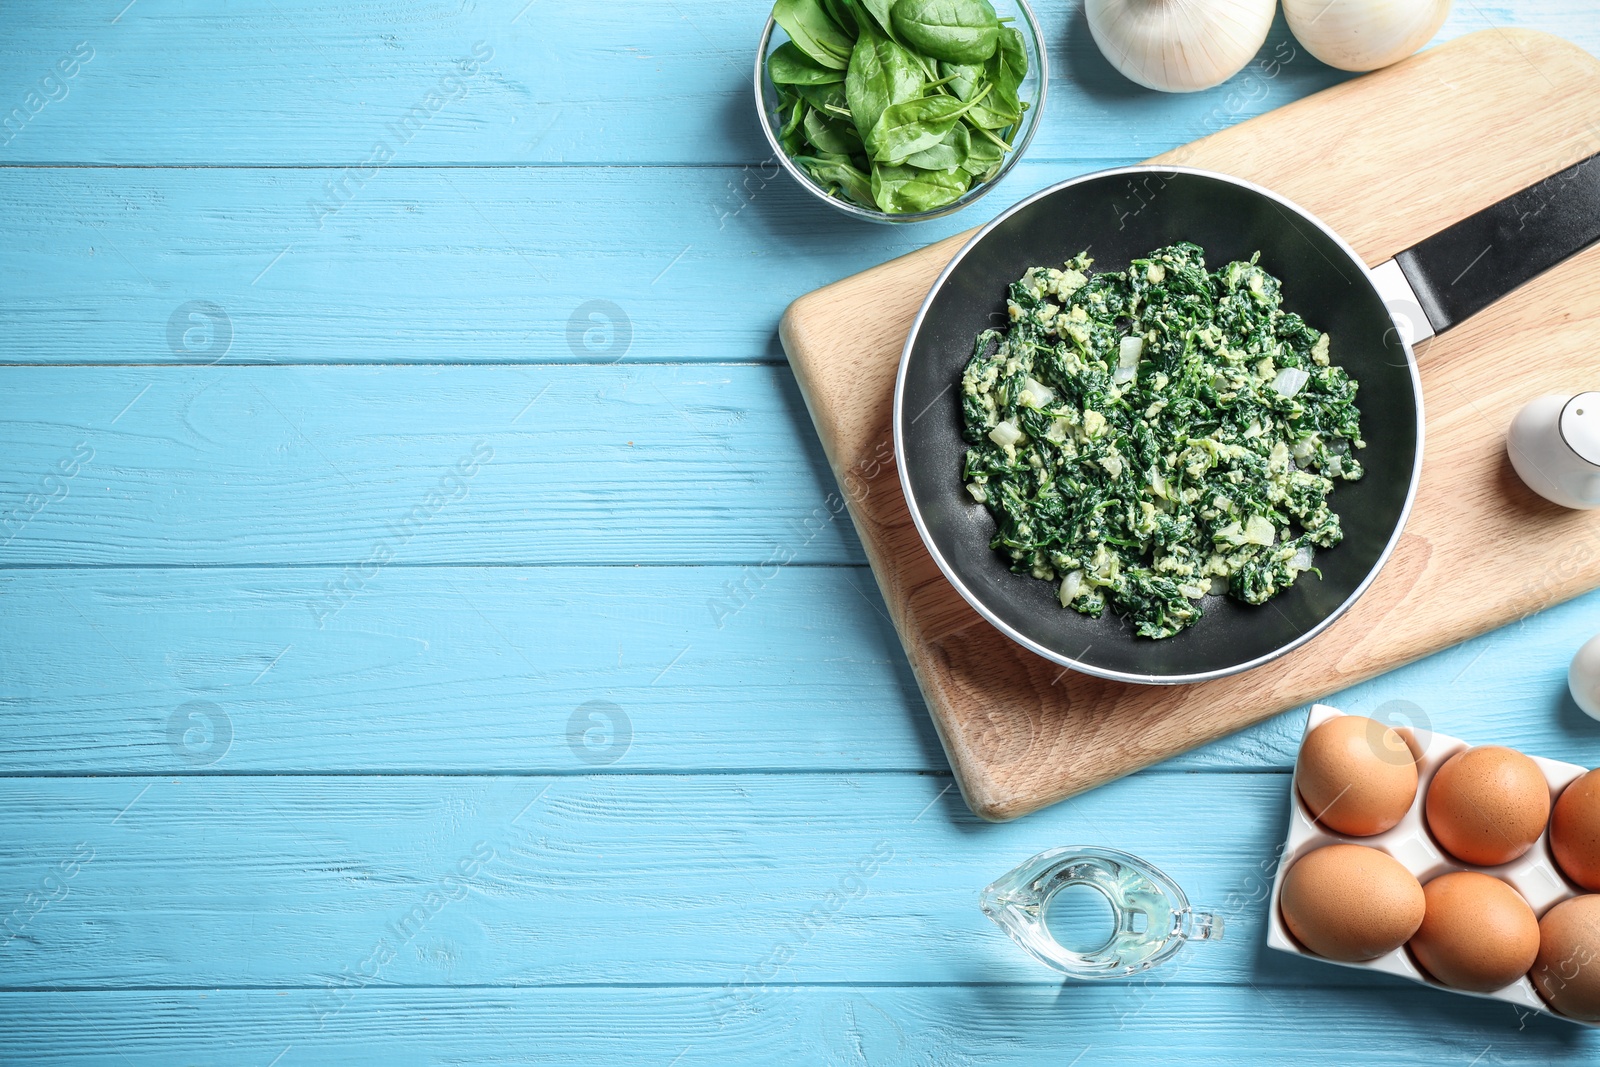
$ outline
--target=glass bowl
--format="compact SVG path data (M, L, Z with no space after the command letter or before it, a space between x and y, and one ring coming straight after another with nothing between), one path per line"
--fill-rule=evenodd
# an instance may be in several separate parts
M946 205L922 212L889 213L861 206L828 193L783 151L778 139L777 90L767 74L767 56L790 38L769 15L761 37L754 69L754 90L759 120L775 158L800 186L831 207L854 218L877 223L893 224L925 221L953 214L986 195L1006 177L1025 153L1042 115L1048 79L1048 63L1041 26L1026 0L992 0L999 16L1015 18L1014 25L1021 31L1029 69L1017 95L1028 106L1011 140L1013 147L992 179L973 185L964 195Z

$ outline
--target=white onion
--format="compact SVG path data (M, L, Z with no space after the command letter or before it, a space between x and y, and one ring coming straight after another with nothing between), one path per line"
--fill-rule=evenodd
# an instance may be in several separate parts
M1310 375L1307 371L1297 368L1283 368L1277 372L1271 386L1277 393L1286 398L1291 398L1298 394L1309 380Z
M1285 18L1295 37L1318 59L1331 66L1348 71L1368 71L1393 64L1418 50L1434 36L1450 11L1450 0L1283 0Z
M1312 567L1314 555L1311 546L1301 545L1288 562L1289 568L1294 571L1305 571Z
M1266 40L1276 8L1276 0L1086 0L1085 13L1093 38L1108 61L1125 76L1142 85L1166 92L1191 92L1220 84L1246 66Z

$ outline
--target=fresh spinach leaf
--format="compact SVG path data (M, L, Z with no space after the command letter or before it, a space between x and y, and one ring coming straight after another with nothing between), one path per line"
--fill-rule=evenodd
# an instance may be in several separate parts
M986 79L984 64L968 64L941 62L939 66L939 74L953 94L963 101L971 100L981 89Z
M969 136L968 151L966 157L960 166L977 181L991 180L1004 161L1006 149L991 137L982 132L972 132ZM962 123L963 127L970 119L970 114L967 120Z
M928 210L951 203L974 183L992 179L1005 163L1007 130L1020 121L1019 87L1028 70L1022 35L998 21L988 0L776 0L772 16L791 36L768 55L765 69L777 93L776 123L779 148L830 194L890 213Z
M798 95L786 92L790 87L780 85L780 116L787 106L788 116L778 134L779 143L785 153L791 156L804 149L805 139L802 124L808 109L806 101Z
M842 81L823 85L796 85L792 87L811 107L834 114L834 109L849 109Z
M853 46L853 39L836 24L818 0L776 0L772 15L800 50L821 66L839 70L846 69Z
M833 20L847 35L854 36L858 31L858 23L854 16L851 0L821 0L823 7Z
M864 142L874 161L892 164L903 164L909 156L938 145L950 130L981 98L965 104L953 96L933 95L895 104L886 109Z
M878 29L885 34L892 34L891 10L895 0L858 0L860 6L865 8L877 25Z
M930 171L912 167L875 163L872 170L871 189L873 199L882 211L897 213L926 211L947 205L960 197L969 188L969 177L962 171Z
M862 206L876 208L871 182L868 175L850 163L838 160L815 157L797 156L794 160L803 166L829 193L842 192L846 198Z
M1002 30L996 53L983 65L984 78L994 89L973 111L969 119L974 125L993 130L1003 130L1020 122L1023 110L1019 97L1019 89L1027 74L1028 62L1021 32L1006 26Z
M863 30L855 43L845 80L845 93L851 113L858 129L864 134L875 127L884 111L892 105L918 97L923 84L922 68L906 49L869 27Z
M1016 94L1028 71L1028 63L1025 40L1021 32L1013 27L1006 26L1001 28L995 57L991 57L990 76L1009 93Z
M843 82L845 76L843 71L819 65L796 46L792 40L781 45L768 56L767 67L769 76L776 85L819 85Z
M824 153L848 158L862 151L863 145L854 125L849 121L815 110L809 110L803 121L803 128L811 144Z
M907 45L934 59L959 63L976 63L986 61L997 49L1001 25L993 8L986 0L895 0L890 15L895 32Z
M965 123L959 121L953 125L940 142L929 148L913 154L906 159L906 165L928 170L949 170L960 167L964 169L971 150L971 136Z

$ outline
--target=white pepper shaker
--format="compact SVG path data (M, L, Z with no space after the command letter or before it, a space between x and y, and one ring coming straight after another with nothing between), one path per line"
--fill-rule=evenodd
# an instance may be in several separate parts
M1549 394L1532 400L1515 416L1507 436L1508 454L1514 468L1528 486L1542 496L1567 508L1590 509L1600 507L1600 390L1571 395Z

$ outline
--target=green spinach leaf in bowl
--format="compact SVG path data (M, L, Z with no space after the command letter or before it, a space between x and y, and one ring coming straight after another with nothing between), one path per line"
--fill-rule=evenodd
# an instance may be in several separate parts
M1001 170L1027 106L1018 94L1029 68L1023 34L998 17L988 0L777 0L772 17L791 37L768 55L765 68L777 92L780 148L826 192L868 209L897 215L938 209L961 198L975 184L991 180Z

